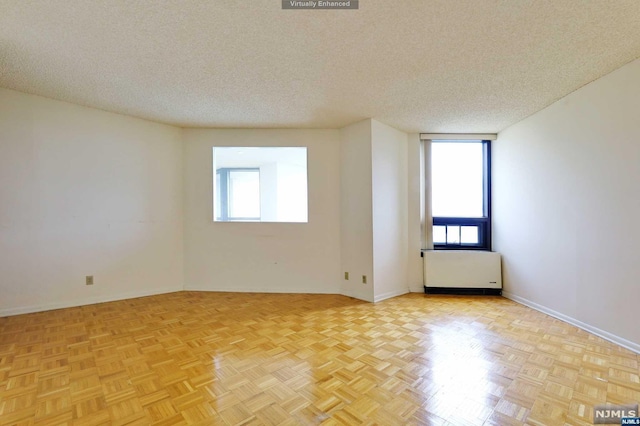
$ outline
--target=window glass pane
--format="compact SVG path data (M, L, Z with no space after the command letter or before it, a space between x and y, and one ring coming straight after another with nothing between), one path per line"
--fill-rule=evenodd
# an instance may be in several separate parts
M434 217L483 217L483 146L481 141L474 142L432 142L431 147L431 169L432 213Z
M456 225L447 225L447 234L446 238L447 240L447 244L460 244L460 226Z
M460 239L462 244L479 244L478 231L478 226L461 226L460 233Z
M230 171L229 176L229 219L240 218L246 218L259 220L260 216L260 176L259 171Z
M446 228L445 226L435 225L437 226L433 226L433 240L434 244L445 244L446 242Z

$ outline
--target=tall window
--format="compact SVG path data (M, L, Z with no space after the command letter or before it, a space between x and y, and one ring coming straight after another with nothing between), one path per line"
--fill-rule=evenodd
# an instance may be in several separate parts
M435 249L466 249L491 250L490 186L490 140L443 141L433 140L431 144L431 206L433 221L433 241Z

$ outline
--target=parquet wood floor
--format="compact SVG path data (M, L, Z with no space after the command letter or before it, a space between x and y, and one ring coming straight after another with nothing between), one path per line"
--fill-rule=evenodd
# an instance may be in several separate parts
M365 303L344 296L183 292L4 318L0 318L0 425L125 425L241 425L428 425L591 425L594 403L634 403L640 401L640 375L638 355L572 326L500 297L427 296L415 293L374 304Z

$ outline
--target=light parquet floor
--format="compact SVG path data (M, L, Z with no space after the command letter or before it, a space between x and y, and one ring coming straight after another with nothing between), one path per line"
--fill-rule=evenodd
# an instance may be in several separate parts
M438 425L592 425L593 404L638 402L640 398L639 361L638 355L586 332L501 297L430 296L411 294L374 304L334 295L305 295L183 292L4 318L0 318L0 425L198 424L207 425L375 425L433 424Z

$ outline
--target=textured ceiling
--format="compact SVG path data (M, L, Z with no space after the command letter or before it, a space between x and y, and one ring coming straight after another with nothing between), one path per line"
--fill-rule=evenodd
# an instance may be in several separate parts
M369 116L405 131L446 132L497 132L608 72L640 57L640 3L636 0L510 0L500 1L478 0L360 0L360 10L281 10L281 0L50 0L46 1L0 0L0 86L179 126L210 127L341 127Z

